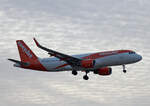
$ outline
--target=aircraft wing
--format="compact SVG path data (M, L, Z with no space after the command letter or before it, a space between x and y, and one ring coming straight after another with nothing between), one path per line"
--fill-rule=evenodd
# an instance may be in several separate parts
M74 66L78 66L79 64L82 60L78 58L68 55L55 51L47 48L39 44L35 38L34 39L34 40L37 46L42 49L48 52L48 54L51 54L49 55L54 56L58 58L63 61L67 62L69 65Z

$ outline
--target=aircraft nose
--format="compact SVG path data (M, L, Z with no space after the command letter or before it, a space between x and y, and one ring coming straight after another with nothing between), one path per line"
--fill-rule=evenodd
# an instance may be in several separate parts
M137 55L137 61L141 61L142 60L142 56L141 55Z

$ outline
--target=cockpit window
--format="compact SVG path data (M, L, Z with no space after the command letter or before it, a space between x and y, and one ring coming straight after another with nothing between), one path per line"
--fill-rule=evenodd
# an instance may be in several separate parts
M136 53L132 51L130 52L128 53L130 54L134 54Z

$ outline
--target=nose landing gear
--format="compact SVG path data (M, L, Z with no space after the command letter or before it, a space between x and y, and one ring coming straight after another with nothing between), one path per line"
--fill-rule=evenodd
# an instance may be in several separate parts
M123 72L126 73L128 71L125 69L125 65L123 65Z

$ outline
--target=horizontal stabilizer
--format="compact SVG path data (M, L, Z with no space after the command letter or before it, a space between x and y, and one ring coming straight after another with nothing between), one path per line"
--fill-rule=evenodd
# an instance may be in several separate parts
M27 66L29 65L29 63L23 62L13 59L9 59L7 60L11 61L20 65Z

